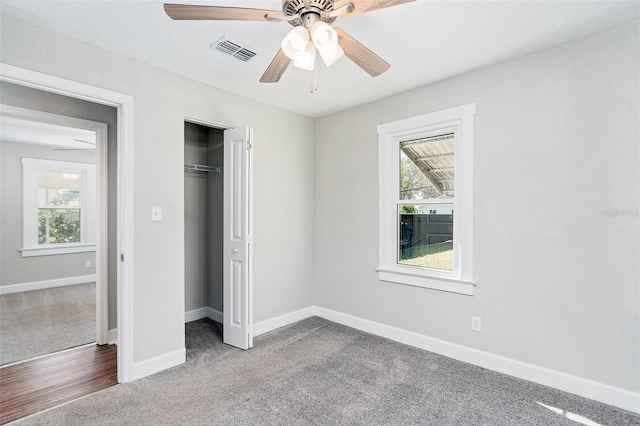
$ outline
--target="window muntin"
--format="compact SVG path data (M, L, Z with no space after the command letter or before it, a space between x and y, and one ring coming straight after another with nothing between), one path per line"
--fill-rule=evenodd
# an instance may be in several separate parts
M473 295L472 259L473 123L475 104L459 107L385 124L378 126L379 142L380 236L378 273L381 280Z
M96 181L95 164L63 161L23 158L23 244L22 257L89 251L95 250L95 225Z

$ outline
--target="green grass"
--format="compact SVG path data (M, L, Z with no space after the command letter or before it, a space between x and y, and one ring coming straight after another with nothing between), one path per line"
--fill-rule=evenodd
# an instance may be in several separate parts
M451 241L440 243L413 247L400 250L400 258L399 263L413 266L417 266L445 270L453 270L453 243Z

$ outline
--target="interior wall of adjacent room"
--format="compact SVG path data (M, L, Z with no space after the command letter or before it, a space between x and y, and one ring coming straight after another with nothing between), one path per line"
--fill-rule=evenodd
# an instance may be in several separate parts
M117 113L116 108L0 81L0 99L3 104L50 113L106 123L108 127L108 231L108 285L109 329L117 328L117 235L116 231L117 221L117 194L116 190L117 166ZM42 256L33 258L22 258L10 248L6 252L4 248L9 244L16 245L15 235L7 242L5 238L20 232L20 245L22 240L21 227L22 219L18 222L12 222L21 224L11 228L6 219L2 223L2 252L1 256L2 274L1 285L25 282L40 281L44 274L49 268L55 273L47 279L84 275L95 274L95 253L90 253L91 259L87 258L87 252L68 255ZM87 157L87 153L53 151L49 149L49 153L35 154L44 156L35 158L67 158L65 152L78 158ZM5 182L3 177L3 201L5 187L10 193L18 188L15 178ZM92 260L92 268L88 269L84 268L84 260ZM20 192L19 212L22 212L22 193ZM4 212L7 206L3 203L3 219L7 217ZM16 275L9 275L19 271L21 282ZM95 153L91 153L91 158L95 164ZM20 165L20 182L22 177L22 170ZM13 209L9 214L16 214ZM38 148L28 148L33 151ZM3 175L7 172L3 169ZM73 273L69 268L73 267Z
M639 26L634 24L423 87L366 105L316 120L315 263L316 305L439 339L639 393L640 357L639 185ZM474 268L477 285L473 297L378 281L376 270L378 259L378 159L376 125L476 102L474 151ZM471 332L471 316L482 318L482 332Z
M76 253L42 256L22 257L21 252L23 245L23 231L22 227L23 217L23 185L22 158L31 158L89 163L95 164L95 152L84 152L56 151L51 147L30 144L1 141L1 175L2 189L0 200L2 222L1 227L0 246L0 286L75 277L95 274L95 252ZM85 268L85 261L91 261L92 268Z
M131 187L134 195L133 246L133 315L134 363L150 360L184 350L184 120L189 118L226 127L250 126L254 128L253 154L254 168L253 224L254 264L254 322L259 322L313 305L313 183L314 177L313 120L182 77L170 72L29 24L15 18L1 15L0 59L6 63L133 96L133 181L122 183ZM150 206L162 206L162 222L150 222Z

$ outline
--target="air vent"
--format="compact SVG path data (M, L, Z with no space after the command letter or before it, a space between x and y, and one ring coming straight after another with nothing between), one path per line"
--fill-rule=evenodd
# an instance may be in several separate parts
M211 48L232 56L244 62L246 62L251 59L258 54L250 48L243 44L233 40L223 37L215 43L210 46Z

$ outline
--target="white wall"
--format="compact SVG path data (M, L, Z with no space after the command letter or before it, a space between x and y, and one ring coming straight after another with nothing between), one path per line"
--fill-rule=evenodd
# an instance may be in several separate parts
M312 304L312 278L313 178L313 121L309 119L231 94L52 32L45 31L10 17L2 16L0 53L2 62L127 94L134 97L134 177L133 188L135 200L134 239L134 362L140 362L184 348L184 188L183 166L185 117L226 126L251 125L255 130L254 153L254 321L259 322ZM163 207L162 222L150 222L151 205ZM291 200L295 200L296 215L284 214L291 206Z
M315 305L632 391L640 392L640 347L639 196L639 33L638 23L407 92L384 100L316 120L315 263ZM377 175L377 124L476 102L474 160L474 269L478 284L472 297L378 281L375 270L378 258ZM471 316L482 317L482 333L470 331ZM607 210L628 211L631 217L609 217Z

